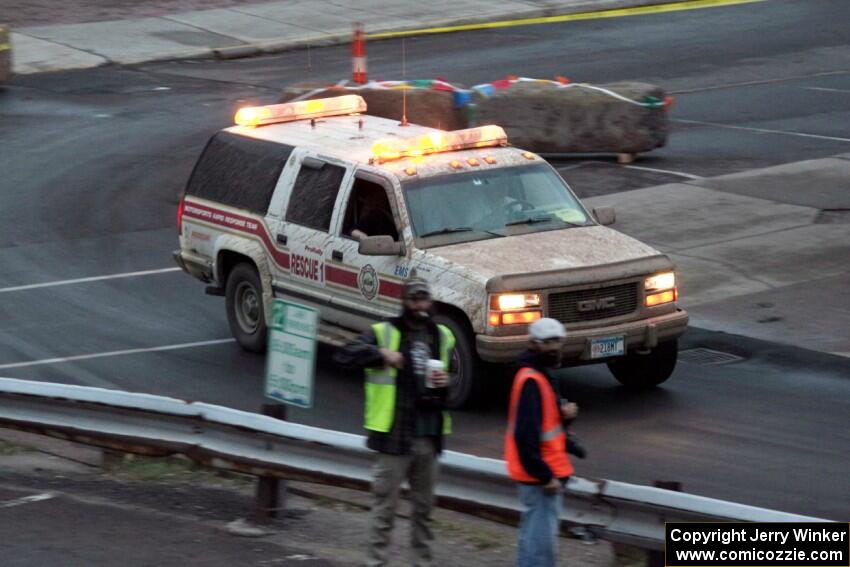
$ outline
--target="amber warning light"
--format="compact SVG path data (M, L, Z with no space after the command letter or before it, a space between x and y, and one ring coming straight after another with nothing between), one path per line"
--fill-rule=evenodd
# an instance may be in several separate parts
M240 109L234 117L234 121L237 125L253 127L270 124L295 121L313 118L318 118L366 112L367 107L364 99L358 95L343 95L345 96L317 99L256 107L248 107Z
M430 154L460 150L507 145L508 141L506 133L500 126L488 125L479 127L445 132L437 131L420 136L403 139L379 140L372 147L372 156L371 161L379 163L403 158L424 156Z

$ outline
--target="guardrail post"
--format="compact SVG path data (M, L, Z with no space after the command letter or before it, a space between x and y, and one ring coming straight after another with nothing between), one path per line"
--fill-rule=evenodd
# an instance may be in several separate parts
M285 501L286 482L274 477L258 477L256 485L255 500L255 521L259 524L268 524L273 519L278 517L278 511ZM261 411L263 415L285 420L287 416L286 406L281 404L263 404Z
M665 567L665 552L663 551L651 550L647 552L647 567ZM677 481L654 481L652 486L671 491L682 492L682 483Z

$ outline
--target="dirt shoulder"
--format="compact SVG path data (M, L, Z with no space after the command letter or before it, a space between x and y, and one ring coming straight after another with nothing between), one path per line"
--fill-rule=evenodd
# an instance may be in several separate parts
M292 482L281 517L272 522L261 537L234 536L234 521L253 517L253 478L239 475L222 475L180 459L121 458L101 469L99 450L36 436L0 429L0 540L10 543L4 556L15 558L8 566L23 567L63 565L110 566L156 565L160 566L303 565L344 566L363 565L364 547L368 524L368 495L360 492ZM435 515L436 564L490 567L515 565L516 528L439 509ZM615 554L606 542L588 545L569 539L561 540L561 565L612 566ZM409 565L407 540L409 531L406 500L401 506L394 535L393 565Z

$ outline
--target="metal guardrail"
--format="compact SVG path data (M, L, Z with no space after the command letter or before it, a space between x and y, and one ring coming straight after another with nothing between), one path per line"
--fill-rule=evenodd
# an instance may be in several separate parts
M86 387L0 378L0 425L120 451L152 455L182 454L193 460L220 469L235 471L263 477L275 477L365 490L370 487L372 454L365 446L365 437L283 421L262 415L207 404L157 396ZM603 539L636 545L650 550L663 548L665 521L740 521L785 522L828 521L687 494L608 480L599 481L573 477L567 488L562 521L583 525ZM445 450L441 459L440 480L435 492L439 506L497 520L515 522L520 510L515 485L506 475L504 461Z

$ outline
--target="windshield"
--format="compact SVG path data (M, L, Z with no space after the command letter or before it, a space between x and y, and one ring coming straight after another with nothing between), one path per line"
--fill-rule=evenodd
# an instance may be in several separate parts
M415 235L421 239L427 239L426 246L432 246L588 225L593 224L585 210L558 174L545 164L532 165L446 175L407 182L403 187Z

